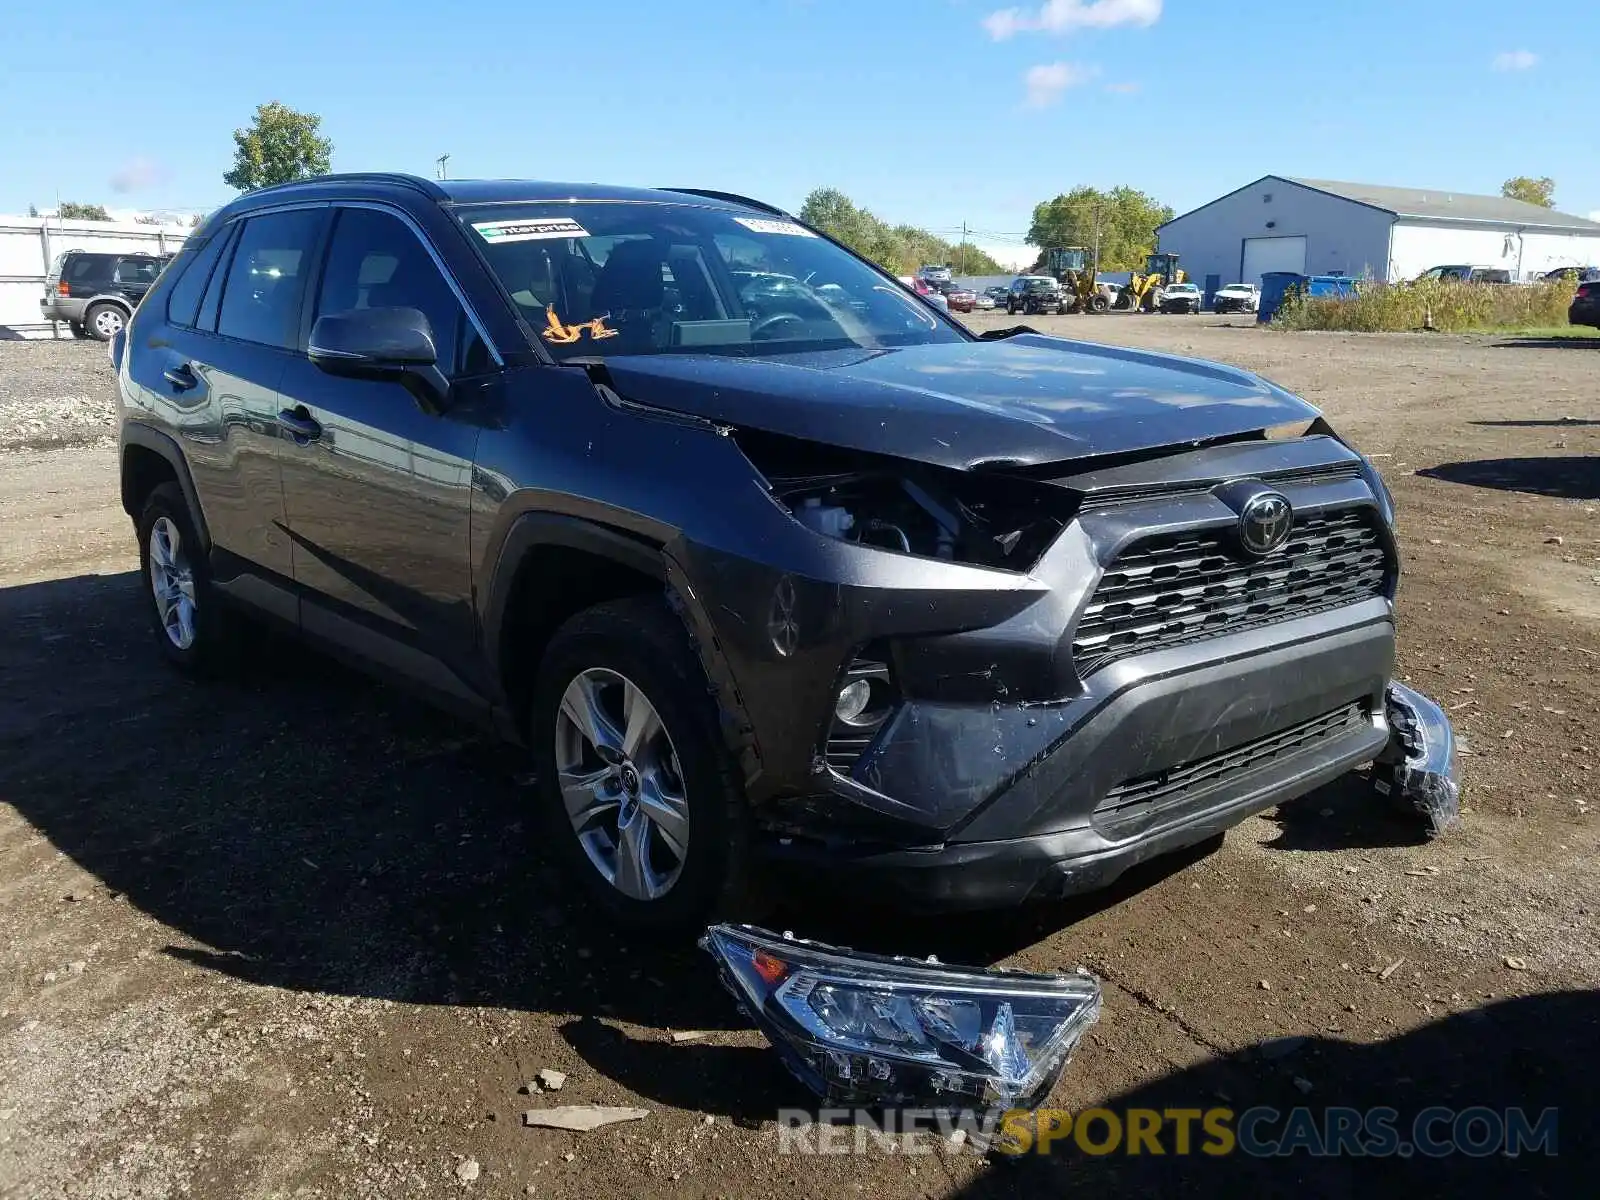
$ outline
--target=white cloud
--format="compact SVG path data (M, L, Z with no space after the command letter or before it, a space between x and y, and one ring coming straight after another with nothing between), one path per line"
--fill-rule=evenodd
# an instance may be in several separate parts
M1085 28L1105 29L1123 25L1152 26L1162 15L1163 0L1045 0L1035 11L1014 7L991 13L982 23L994 40L1004 40L1023 32L1042 32L1062 34Z
M1024 80L1026 88L1028 107L1039 108L1047 107L1059 101L1063 93L1070 88L1084 84L1094 77L1097 72L1094 68L1061 62L1051 64L1034 66L1025 73Z
M110 190L120 194L145 189L164 181L167 173L162 165L144 157L136 157L126 162L114 172L109 181Z
M1143 85L1138 81L1113 82L1104 86L1104 90L1109 93L1121 95L1134 95L1142 91Z
M1540 60L1538 55L1530 51L1524 49L1499 53L1492 61L1492 69L1498 72L1522 71L1530 69L1537 65Z
M1588 219L1592 221L1600 222L1600 210L1596 210L1588 213Z

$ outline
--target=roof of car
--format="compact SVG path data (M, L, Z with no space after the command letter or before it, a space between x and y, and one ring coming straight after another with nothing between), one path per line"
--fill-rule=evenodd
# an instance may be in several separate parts
M780 209L762 201L725 192L692 188L655 189L533 180L431 180L399 173L348 173L327 175L247 192L226 207L253 207L257 202L281 199L287 194L306 192L321 196L343 192L374 195L402 190L421 193L438 202L463 205L496 204L524 202L580 202L689 203L729 209L748 209L786 216Z

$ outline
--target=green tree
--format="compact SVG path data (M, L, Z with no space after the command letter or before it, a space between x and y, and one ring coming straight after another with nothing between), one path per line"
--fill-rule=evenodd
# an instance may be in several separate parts
M1519 176L1506 180L1502 186L1501 193L1504 197L1519 200L1546 208L1553 208L1554 180L1548 177L1533 178Z
M63 219L97 220L106 221L110 220L110 216L103 205L65 201L60 203L56 215Z
M954 245L925 230L909 225L891 226L867 210L858 206L843 193L833 188L817 188L807 196L800 213L800 218L896 275L910 275L921 265L933 263L952 265L960 274L1002 274L1004 269L988 255L972 245Z
M1156 227L1173 218L1173 210L1133 187L1120 186L1104 192L1085 184L1036 205L1026 240L1043 251L1053 247L1077 246L1094 249L1098 227L1099 268L1106 271L1143 270L1145 258L1156 246Z
M242 192L326 174L331 170L332 142L320 134L321 118L314 114L299 112L276 101L258 106L251 126L234 131L235 150L234 167L223 176L226 183Z

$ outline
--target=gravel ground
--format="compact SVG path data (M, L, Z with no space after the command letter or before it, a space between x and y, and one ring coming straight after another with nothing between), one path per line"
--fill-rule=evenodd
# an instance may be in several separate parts
M1403 545L1402 673L1449 705L1467 746L1465 828L1433 845L1386 817L1356 777L1241 825L1219 844L1136 872L1108 894L1047 908L939 921L862 909L847 897L808 897L776 915L779 926L867 948L1044 970L1086 963L1106 981L1107 1009L1051 1100L1064 1108L1424 1105L1560 1107L1560 1157L1341 1160L1063 1155L993 1165L961 1149L835 1157L779 1155L774 1114L808 1100L739 1018L695 949L623 944L593 925L527 842L520 762L473 732L321 659L265 640L239 679L199 686L164 671L150 648L129 522L117 505L106 364L97 344L0 345L0 654L0 1197L785 1196L1203 1195L1587 1195L1600 1027L1600 932L1594 773L1600 741L1600 422L1594 383L1600 349L1508 346L1467 338L1273 334L1215 318L1041 318L1051 331L1207 356L1258 370L1317 402L1382 466L1397 496ZM520 1112L552 1100L518 1091L542 1067L568 1072L560 1102L637 1105L645 1121L584 1135L522 1128Z
M116 413L113 372L103 344L89 341L29 340L0 343L0 452L52 449L111 443L116 440Z

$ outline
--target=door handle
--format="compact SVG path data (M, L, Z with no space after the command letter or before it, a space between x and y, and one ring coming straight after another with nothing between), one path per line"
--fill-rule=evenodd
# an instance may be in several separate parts
M299 441L309 441L317 439L322 431L321 425L302 408L295 410L281 410L277 415L277 421L280 426L287 430Z
M164 378L174 389L180 392L194 388L199 382L189 363L183 363L176 367L169 368L164 371Z

